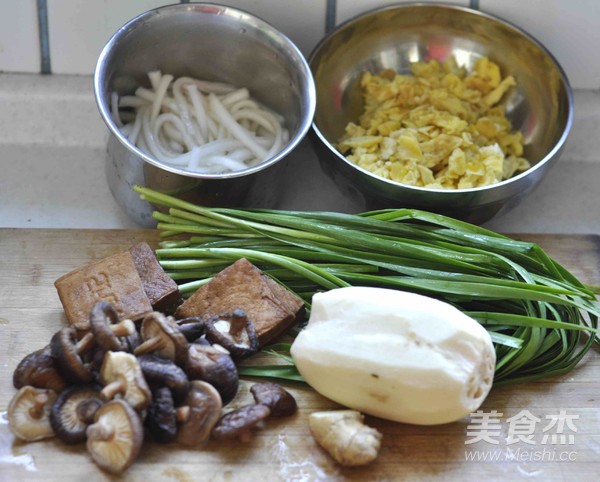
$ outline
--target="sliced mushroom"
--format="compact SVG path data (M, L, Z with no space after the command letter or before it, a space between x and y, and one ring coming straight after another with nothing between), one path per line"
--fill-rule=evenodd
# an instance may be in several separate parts
M196 340L201 337L204 333L206 322L202 319L198 317L190 317L181 319L175 321L180 331L185 337L189 342Z
M210 318L206 323L205 332L206 339L212 344L219 344L229 351L234 360L238 360L251 355L258 351L259 345L253 322L247 317L244 311L240 310L235 310L230 314L226 314Z
M250 390L257 404L265 405L271 409L271 416L280 417L284 417L293 415L297 409L296 401L292 395L282 387L280 385L270 382L261 382L253 385Z
M140 331L143 343L137 346L134 351L134 355L140 355L152 353L173 361L178 365L182 366L185 362L187 358L188 343L186 339L179 330L174 318L165 316L157 311L145 316L142 322Z
M68 388L61 392L53 405L50 415L50 422L54 432L59 439L66 443L71 444L82 442L86 439L86 428L94 421L95 413L105 401L101 393L102 386L95 384L88 385L75 385Z
M183 369L170 360L154 355L141 355L138 359L143 375L151 390L166 387L172 392L173 398L176 403L182 402L185 398L189 390L189 382L188 377Z
M79 340L77 328L71 326L67 326L55 333L50 342L51 354L56 360L63 376L68 381L74 383L87 383L92 381L94 377L93 372L90 368L84 361L82 357L92 349L95 345L94 337L91 332L87 333Z
M213 429L212 433L212 437L216 439L237 438L242 442L249 442L253 437L252 429L270 415L270 409L264 405L247 405L232 411L222 416Z
M136 330L135 325L131 319L126 319L119 321L118 313L112 305L104 301L100 301L93 306L90 315L90 327L96 342L104 351L127 351L128 349L126 338L132 335Z
M177 432L177 415L171 390L166 387L154 389L152 395L152 401L148 408L147 415L145 421L149 432L156 441L160 443L167 443L171 442L175 439Z
M227 405L235 396L238 390L239 384L239 377L237 368L228 351L219 345L207 345L192 343L188 349L188 358L185 367L185 371L190 380L202 380L209 383L215 387L219 393L221 397L223 405Z
M65 388L67 384L60 372L56 359L52 356L50 346L47 346L25 356L18 365L13 373L13 386L18 389L28 385L38 388L45 388L50 389L58 393Z
M94 423L87 427L87 449L95 463L101 468L111 473L117 474L122 472L134 462L140 451L143 440L143 425L140 417L134 409L124 400L113 400L99 407L96 413Z
M220 396L216 389L211 385L205 382L196 380L190 383L190 390L182 406L177 408L177 419L179 423L177 432L176 441L181 444L189 446L196 445L207 441L215 425L219 419L222 407Z
M7 416L11 432L18 438L24 441L31 442L54 436L49 417L52 407L57 395L53 390L36 388L31 386L24 386L15 394L10 403L7 412Z
M124 352L117 352L107 351L100 371L100 381L105 385L102 390L102 394L105 398L110 400L114 398L117 394L121 394L126 401L136 410L141 410L147 407L151 400L151 393L143 374L137 359L134 355Z

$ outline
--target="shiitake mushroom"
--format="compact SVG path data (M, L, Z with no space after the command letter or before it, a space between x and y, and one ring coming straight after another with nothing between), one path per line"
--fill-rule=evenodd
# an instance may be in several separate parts
M85 441L87 427L94 421L95 413L106 400L101 392L102 386L95 384L87 384L85 385L74 385L62 391L58 396L52 407L50 414L50 423L55 434L59 439L68 444L75 444Z

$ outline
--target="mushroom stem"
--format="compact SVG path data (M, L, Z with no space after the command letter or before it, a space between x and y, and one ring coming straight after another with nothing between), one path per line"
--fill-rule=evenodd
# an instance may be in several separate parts
M48 403L49 399L48 395L45 393L39 393L34 397L32 406L29 408L28 412L31 418L36 419L40 419L44 416L45 412L45 405Z
M184 423L189 419L190 415L190 408L191 407L187 406L176 407L176 419L178 423Z
M87 332L75 345L75 350L78 355L84 354L88 351L94 346L95 342L93 333Z
M120 322L116 324L110 325L110 328L113 334L118 337L131 336L136 330L135 325L131 319L125 319Z
M126 383L121 380L116 380L104 386L104 387L101 391L102 395L111 401L117 394L124 393L126 389Z
M232 337L237 338L241 335L243 331L246 327L248 319L244 311L240 310L234 310L231 316L230 324L229 333Z
M243 443L248 443L252 441L254 437L253 432L249 429L244 429L246 430L241 430L238 434L238 440Z
M137 356L156 351L164 348L166 342L162 337L157 336L149 338L135 348L133 353Z
M88 427L87 432L87 437L95 440L108 441L114 437L115 431L112 425L98 421Z
M82 402L78 404L76 412L78 419L87 424L91 424L94 420L95 414L100 406L103 405L101 401L97 399L91 399Z

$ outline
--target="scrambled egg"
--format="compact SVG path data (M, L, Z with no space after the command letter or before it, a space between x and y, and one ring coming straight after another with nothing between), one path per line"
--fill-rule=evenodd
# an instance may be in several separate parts
M458 67L453 58L443 64L433 60L411 65L413 75L400 75L388 69L375 76L367 71L361 79L365 100L365 110L357 124L349 123L337 147L347 158L359 166L384 178L414 186L442 189L464 189L494 184L530 167L529 162L523 158L523 134L514 130L499 103L508 89L517 84L512 76L502 77L499 66L485 57L477 60L472 73Z

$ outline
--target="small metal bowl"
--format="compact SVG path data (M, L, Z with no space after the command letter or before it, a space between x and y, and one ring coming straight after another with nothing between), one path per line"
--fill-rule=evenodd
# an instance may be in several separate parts
M567 77L552 55L535 39L511 24L481 12L455 6L427 4L402 4L372 11L352 19L341 25L318 44L309 59L317 91L317 106L311 136L323 170L333 179L343 192L355 199L367 209L398 207L411 207L442 213L475 223L482 223L517 204L538 185L548 170L558 159L572 124L573 114L573 96ZM506 114L514 128L524 133L525 156L533 166L519 175L491 186L457 190L446 190L412 187L378 177L350 162L333 147L344 133L345 126L351 121L356 122L364 108L359 79L364 71L378 72L384 69L393 69L401 73L410 73L410 63L435 59L441 62L455 56L459 65L469 68L481 57L487 56L499 65L503 73L514 75L518 85L505 98Z
M106 174L109 186L118 203L130 217L143 227L156 225L151 216L153 206L141 200L131 188L136 183L207 206L239 206L270 207L279 199L281 183L277 181L285 167L284 158L297 146L309 129L314 113L316 95L311 71L301 52L288 38L268 23L244 11L215 4L189 3L165 6L143 13L120 28L108 42L99 56L94 77L94 91L100 113L110 132L107 148ZM206 80L224 82L248 88L252 97L284 117L291 138L279 153L257 165L241 171L218 174L199 174L161 163L129 142L112 119L110 105L111 93L132 94L139 85L149 86L147 72L157 69L177 77L188 76Z

